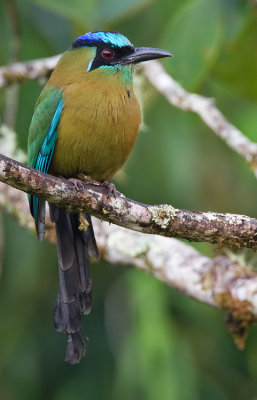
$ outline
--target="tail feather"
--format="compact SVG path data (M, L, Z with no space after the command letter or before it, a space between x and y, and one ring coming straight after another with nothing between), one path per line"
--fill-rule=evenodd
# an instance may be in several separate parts
M60 288L57 295L56 302L54 313L54 325L55 329L59 332L63 332L68 334L75 333L80 331L81 323L81 312L76 301L69 303L65 303L62 298Z
M45 200L43 200L35 196L33 196L29 194L28 196L31 214L35 220L35 224L37 235L39 240L42 241L44 237L46 229L45 228L45 204L46 204Z
M45 227L45 209L46 203L44 200L40 199L39 200L38 216L36 222L36 227L37 235L39 240L42 241L45 235L46 228Z
M89 224L87 230L83 231L79 230L80 223L78 214L71 214L71 220L73 227L74 236L74 240L76 251L79 268L80 278L80 287L81 291L84 295L81 300L82 312L87 314L91 311L92 305L92 296L91 298L92 283L90 275L89 262L89 258L91 258L92 253L94 257L98 257L98 250L96 244L93 230L92 225L91 218L87 216L84 216L87 220Z
M88 243L88 253L90 258L97 259L99 258L99 253L95 238L91 216L89 215L82 214L82 215L87 221L89 225L88 224L88 228L86 231L82 231L82 236L85 243Z
M79 267L80 279L80 288L82 292L87 292L87 288L90 292L92 287L89 271L89 264L88 259L89 259L87 246L88 242L83 241L82 232L77 228L79 227L78 214L72 214L70 217L73 230L74 234L74 241L77 258ZM89 281L88 283L88 279L89 277Z
M70 218L66 211L63 209L59 209L58 218L56 222L57 247L58 255L58 260L59 266L62 271L67 271L72 268L73 263L75 262L75 258L74 239L73 229Z
M72 213L68 214L66 210L57 207L51 204L50 207L50 215L52 220L56 225L58 256L60 287L57 296L54 314L54 325L56 330L60 332L65 332L68 336L68 344L66 356L66 361L73 363L77 363L85 353L85 344L81 337L81 318L84 313L88 314L92 307L92 299L91 295L92 285L89 267L89 255L98 256L97 246L95 241L91 218L85 215L89 225L86 231L79 230L80 221L78 213Z
M81 337L78 333L68 335L68 342L66 354L65 361L72 363L70 364L75 364L79 363L81 359L85 354L85 344Z

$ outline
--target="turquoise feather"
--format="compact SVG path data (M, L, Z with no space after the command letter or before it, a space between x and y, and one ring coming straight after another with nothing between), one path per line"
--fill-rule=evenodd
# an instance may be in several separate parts
M29 145L28 162L30 166L40 171L47 173L48 171L53 154L57 137L57 127L60 119L63 106L62 92L57 87L49 87L41 95L36 105L35 110L31 124L29 137L30 141ZM29 200L31 212L36 222L37 231L40 238L43 237L44 231L44 212L45 202L37 197L35 196L29 195Z

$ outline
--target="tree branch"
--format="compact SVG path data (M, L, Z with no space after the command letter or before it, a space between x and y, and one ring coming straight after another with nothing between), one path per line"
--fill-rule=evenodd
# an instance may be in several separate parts
M0 180L14 187L1 184L0 205L17 218L21 224L35 229L25 203L27 197L13 188L16 188L43 198L61 206L89 213L112 223L145 233L156 233L160 235L184 238L193 241L204 241L221 245L257 248L257 220L240 215L180 210L168 205L149 206L126 198L120 193L116 197L109 194L105 186L91 180L75 184L69 181L41 173L4 156L0 156ZM244 265L223 256L211 259L200 254L190 246L175 240L153 235L145 235L95 220L94 224L101 255L110 263L131 265L144 270L187 295L208 304L229 310L229 326L239 347L243 345L248 325L257 319L257 275ZM143 66L145 74L152 83L168 100L172 104L181 109L193 111L200 115L204 122L232 148L249 161L257 177L257 145L249 141L243 134L230 124L215 106L213 100L187 92L167 74L158 62L151 62ZM25 63L19 63L0 68L0 88L16 82L21 82L26 79L41 79L51 72L60 56ZM53 240L53 230L49 229L48 239ZM13 153L0 150L17 158ZM47 219L47 224L51 228L51 223Z
M195 93L189 93L177 82L169 75L158 61L153 61L150 63L145 63L143 67L146 76L154 87L161 93L163 94L170 104L185 111L192 111L199 115L206 125L233 149L249 163L256 177L257 177L257 143L252 142L241 132L225 118L215 105L215 100L201 96Z
M257 177L257 144L250 141L247 137L228 121L215 105L215 100L196 94L188 92L165 71L161 64L157 61L151 61L151 63L144 63L143 69L146 76L154 87L161 93L162 93L169 103L176 107L186 111L192 111L199 115L201 118L210 129L223 140L235 151L245 159L250 165L256 177Z
M131 266L143 270L169 286L203 303L227 310L230 329L238 346L242 349L248 326L257 319L257 275L247 267L248 263L242 259L242 255L237 255L231 252L230 257L219 256L212 259L202 255L191 246L177 240L154 235L147 235L133 231L93 218L94 231L100 252L101 258L115 265ZM30 215L26 196L26 194L0 182L0 206L16 218L21 225L31 230L35 231L34 223ZM47 239L55 243L55 228L47 217Z
M252 271L241 262L240 257L234 257L234 262L224 256L219 256L212 259L202 255L191 246L177 240L156 236L143 235L137 232L132 232L116 226L107 224L94 219L94 228L98 244L103 258L113 264L133 266L143 270L188 296L207 304L227 310L227 325L238 347L243 348L248 328L250 324L257 320L257 274Z
M239 348L243 348L245 339L249 325L257 319L257 275L239 261L240 257L233 256L234 260L221 256L211 259L202 255L190 246L176 240L154 235L146 235L103 222L94 218L94 228L101 257L113 264L134 266L147 272L168 285L197 300L213 306L222 308L228 311L228 326ZM134 202L119 195L115 198L106 194L106 188L100 185L75 185L68 181L43 174L25 167L18 163L5 157L0 157L0 179L13 184L14 187L0 183L0 206L4 208L17 219L22 226L35 230L33 221L29 213L28 204L25 194L13 188L27 189L31 188L31 193L45 193L45 198L52 197L59 204L59 196L65 196L71 209L75 198L76 209L88 211L94 211L95 216L98 213L113 222L127 226L127 218L134 219L133 228L140 230L143 217L143 231L147 233L147 226L151 232L154 225L158 220L155 213L153 224L145 224L145 215L149 218L149 206ZM54 242L55 236L53 224L47 219L47 239ZM168 219L163 213L169 206L155 206L155 210L160 209L160 225L165 224ZM120 218L116 219L120 201L124 211ZM214 221L214 214L206 213L210 222ZM188 218L188 222L192 216L189 211ZM197 218L205 213L197 213ZM232 216L240 219L248 217ZM34 189L39 184L40 190ZM187 213L186 211L174 210L180 212ZM173 213L175 219L178 213ZM236 225L240 232L240 225ZM13 147L10 153L15 152ZM169 236L173 233L167 231ZM229 224L229 230L233 225ZM253 220L256 225L257 221Z
M22 63L16 63L6 66L0 68L0 88L5 87L11 85L15 83L21 83L26 80L35 80L44 78L53 70L59 59L62 55L55 55L57 56L36 60L34 60Z
M190 211L177 209L169 205L158 205L152 206L136 202L119 193L117 195L111 194L106 186L90 179L84 184L80 181L76 184L70 181L39 172L23 165L11 159L0 155L0 181L26 192L33 194L67 209L72 209L89 213L99 218L127 228L145 233L157 234L169 237L178 237L192 241L216 243L220 245L257 248L257 220L243 215Z

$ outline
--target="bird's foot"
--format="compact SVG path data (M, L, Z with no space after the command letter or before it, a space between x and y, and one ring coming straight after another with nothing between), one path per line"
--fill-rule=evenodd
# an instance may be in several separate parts
M74 184L76 190L79 191L84 191L85 187L84 188L84 183L79 179L74 178L70 178L67 180Z
M102 186L106 189L107 193L108 196L112 195L116 198L120 194L113 183L108 181L99 182L94 180L90 177L86 175L82 174L78 174L78 178L70 178L69 181L73 183L77 191L83 191L85 188L84 184L89 185L101 187Z
M102 183L103 187L107 190L107 194L108 196L112 195L116 198L120 194L119 190L118 192L115 186L112 182L107 181L103 181Z

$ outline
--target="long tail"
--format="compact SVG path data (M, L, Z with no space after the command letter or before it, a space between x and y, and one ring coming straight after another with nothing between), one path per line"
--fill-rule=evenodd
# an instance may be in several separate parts
M68 337L68 342L66 356L65 360L72 364L79 363L82 357L85 353L85 344L81 336L81 319L83 314L87 314L91 311L92 305L92 300L91 293L92 285L89 267L89 257L98 257L98 252L90 216L83 215L88 224L87 230L79 230L80 223L79 214L74 212L69 214L64 210L50 203L50 213L52 221L56 224L57 245L58 253L59 276L60 284L57 296L54 314L54 326L57 331L66 333Z

